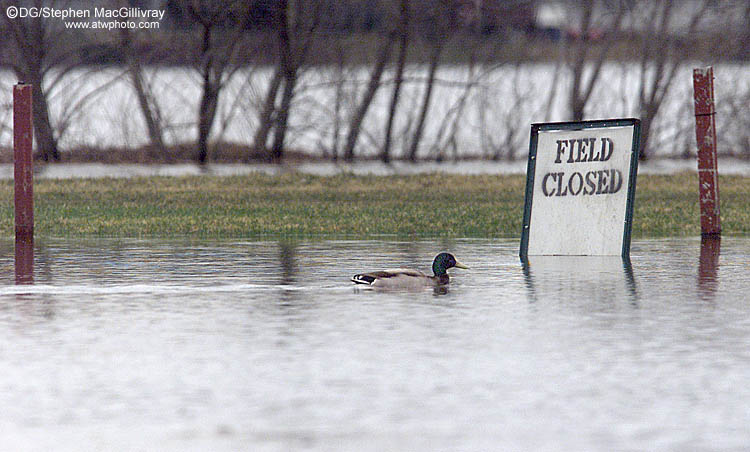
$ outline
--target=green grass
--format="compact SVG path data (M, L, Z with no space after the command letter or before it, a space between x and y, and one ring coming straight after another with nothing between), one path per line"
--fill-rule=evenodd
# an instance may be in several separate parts
M636 237L700 236L700 211L698 198L698 176L694 172L668 176L638 176L633 233ZM721 176L719 182L721 217L723 233L727 235L746 235L750 233L750 178L733 176Z
M157 177L130 179L39 180L35 184L36 237L168 237L189 236L211 238L227 238L269 236L346 237L367 237L385 235L408 237L519 237L522 218L525 180L524 176L464 176L436 174L408 176L350 176L320 177L297 174L271 176L259 175L232 177ZM639 176L633 231L635 237L691 236L700 234L697 194L697 174L681 174L673 176ZM750 178L723 177L720 182L724 233L728 235L750 234ZM0 236L13 236L13 181L5 181L0 186L1 211Z

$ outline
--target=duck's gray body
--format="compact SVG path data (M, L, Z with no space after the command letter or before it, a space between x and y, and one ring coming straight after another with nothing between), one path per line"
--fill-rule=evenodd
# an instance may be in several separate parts
M380 288L409 288L432 287L449 283L449 278L447 274L439 276L429 276L420 271L411 269L392 269L366 273L354 275L350 280L355 283L368 285Z
M456 261L452 254L446 253L442 253L435 257L433 264L433 269L434 277L417 270L400 268L357 274L352 277L351 281L357 284L361 284L379 288L411 288L434 287L448 284L450 280L446 270L453 267L464 268L469 268Z

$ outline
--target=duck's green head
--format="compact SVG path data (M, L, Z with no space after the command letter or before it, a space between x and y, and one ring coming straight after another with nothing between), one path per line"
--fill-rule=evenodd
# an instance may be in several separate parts
M455 267L464 269L468 269L468 267L458 262L452 254L448 253L440 253L434 259L432 268L435 275L438 276L446 274L447 269Z

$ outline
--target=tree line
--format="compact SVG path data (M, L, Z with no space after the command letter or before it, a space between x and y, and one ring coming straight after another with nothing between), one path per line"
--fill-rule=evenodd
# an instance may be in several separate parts
M324 151L331 159L351 161L363 155L364 122L373 112L376 96L387 97L379 137L366 143L384 163L396 157L416 161L425 141L429 120L439 123L429 138L441 148L430 155L439 160L455 142L471 104L478 104L480 126L485 123L481 105L491 101L482 95L482 75L500 67L516 67L529 62L545 62L550 66L552 81L544 91L532 93L548 105L539 120L580 120L590 118L592 94L602 83L602 72L607 62L622 61L638 70L637 87L627 94L642 125L641 157L648 158L656 151L651 145L653 125L674 82L687 63L707 54L722 59L747 58L743 39L750 38L747 27L738 29L736 39L727 39L726 19L739 17L750 23L750 4L697 0L685 3L674 0L590 0L564 2L564 28L539 25L537 15L546 2L525 0L472 2L460 0L257 0L251 1L171 0L136 3L166 11L168 16L158 29L119 28L99 33L67 30L63 20L39 17L2 18L4 37L0 63L33 88L33 109L37 152L44 161L61 160L60 140L75 119L75 111L97 98L92 91L52 114L49 95L73 72L78 78L96 74L104 67L120 67L134 95L154 159L169 155L168 122L149 75L152 68L171 63L190 68L199 79L200 95L194 115L195 139L191 148L194 161L204 163L210 161L220 103L236 101L223 95L232 77L255 67L271 68L271 75L259 95L261 102L249 114L254 116L252 138L247 144L248 152L272 162L282 161L287 150L296 103L305 88L300 82L306 72L329 68L335 73L333 95L326 107L334 112L333 141ZM489 158L513 158L526 130L511 112L528 108L529 92L521 71L514 71L511 97L492 101L506 104L504 136L482 136L492 150ZM436 85L452 83L461 93L447 111L434 111ZM439 69L459 64L471 75L460 81L439 80ZM30 0L28 7L83 8L66 0ZM403 88L419 86L419 98L405 103ZM352 67L365 69L367 76L352 88ZM552 118L553 104L565 98L565 115ZM410 77L407 68L412 63L424 68L419 77ZM110 8L132 6L128 1L111 0ZM746 117L747 108L737 100L737 117ZM398 118L408 114L407 125L398 126ZM13 3L2 0L3 11ZM107 90L106 83L93 90Z

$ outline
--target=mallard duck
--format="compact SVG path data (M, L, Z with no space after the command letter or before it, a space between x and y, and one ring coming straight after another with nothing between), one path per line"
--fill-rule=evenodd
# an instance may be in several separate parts
M434 276L429 276L420 271L411 269L396 269L357 274L352 277L351 281L357 284L361 284L383 288L424 287L429 287L442 286L448 284L450 279L446 269L454 267L467 269L470 268L458 262L452 254L448 253L440 253L435 257L432 267Z

